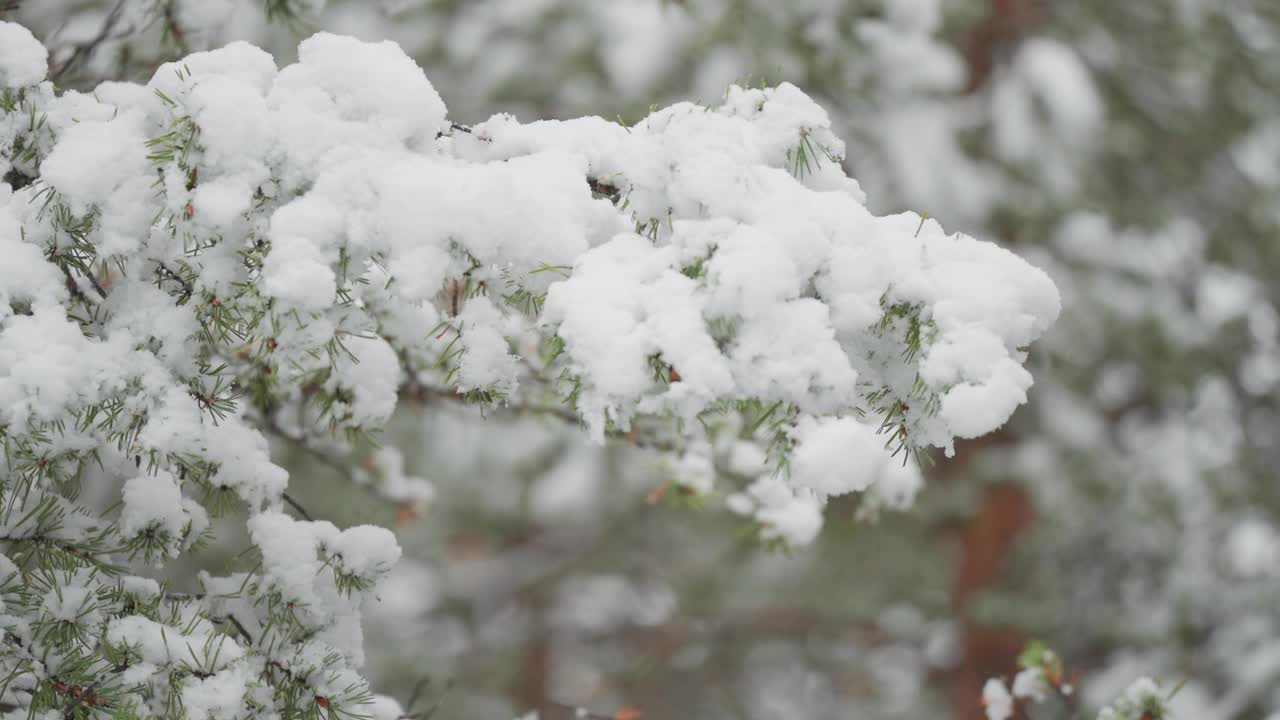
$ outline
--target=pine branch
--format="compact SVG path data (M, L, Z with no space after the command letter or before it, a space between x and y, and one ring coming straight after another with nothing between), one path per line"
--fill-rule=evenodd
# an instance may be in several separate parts
M120 19L126 0L117 0L104 21L97 34L88 41L76 45L70 58L60 66L52 70L49 74L49 80L56 83L63 75L92 55L102 43L110 39L115 28ZM17 3L13 3L15 10ZM128 35L128 31L122 34Z
M0 536L0 542L7 542L20 545L25 544L35 545L52 548L85 561L100 568L114 568L109 564L95 557L101 550L90 549L86 546L78 546L72 543L60 540L48 536L36 535L15 537L7 535Z
M189 53L189 48L186 38L185 32L178 23L175 12L175 3L171 1L165 3L162 11L162 15L166 37L172 37L180 54L184 56Z
M96 681L77 693L73 692L73 697L71 702L63 709L62 713L65 720L73 720L74 716L73 711L85 700L93 697L93 691L100 682Z
M238 633L242 635L246 641L251 647L254 643L254 640L252 636L238 619L233 614L227 614L225 620L230 622L236 629Z
M74 277L66 265L59 264L58 266L65 278L65 286L75 299L86 306L92 306L94 303L90 299L80 288Z
M75 298L87 306L91 306L98 303L92 300L83 292L66 264L58 263L58 266L66 279L66 284L67 288ZM91 274L82 275L90 284L101 299L107 298L107 292Z
M295 499L287 493L283 493L282 497L285 502L303 517L304 520L310 521L314 521L314 519L310 513Z

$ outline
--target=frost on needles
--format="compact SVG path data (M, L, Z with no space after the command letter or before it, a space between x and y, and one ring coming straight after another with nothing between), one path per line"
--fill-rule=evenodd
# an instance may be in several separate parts
M91 94L58 91L45 80L46 50L21 26L0 22L0 350L0 436L5 456L0 497L0 710L22 716L302 717L399 714L394 702L372 696L363 678L360 608L401 552L390 530L367 526L346 529L286 513L287 473L269 457L268 435L334 454L386 423L402 397L537 412L581 424L597 442L620 436L667 453L691 492L706 493L725 483L728 507L750 518L765 540L801 545L815 537L827 497L859 491L868 510L907 507L921 482L916 454L995 430L1027 396L1025 352L1059 313L1058 295L1048 277L1007 251L943 229L913 213L875 218L842 168L843 143L831 134L827 114L796 87L730 88L719 107L677 103L629 127L596 118L526 123L502 114L472 128L455 125L424 73L395 46L320 34L301 44L298 62L282 69L262 50L240 43L160 67L149 84L103 83ZM208 539L212 517L244 509L253 549L231 576L201 573L198 587L177 591L146 577ZM400 477L381 489L399 499L428 497L430 490Z

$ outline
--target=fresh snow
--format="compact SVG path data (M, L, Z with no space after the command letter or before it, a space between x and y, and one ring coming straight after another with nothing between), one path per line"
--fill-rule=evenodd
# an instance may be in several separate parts
M104 616L78 607L109 578L80 576L38 611L62 621L107 624L103 640L137 654L127 680L153 685L153 713L176 691L190 714L242 718L246 702L270 705L269 678L306 678L309 696L336 705L363 701L361 607L401 554L392 531L294 519L283 512L288 473L271 460L266 434L331 449L387 423L403 392L436 392L493 407L557 402L596 439L650 432L673 451L667 467L685 492L709 495L727 464L745 479L726 504L755 523L762 538L798 546L817 537L828 497L865 492L865 511L907 507L923 481L910 453L995 431L1027 397L1026 351L1060 312L1057 289L1045 274L1006 250L944 228L913 213L877 217L841 164L846 150L826 112L794 85L730 89L715 107L678 102L628 127L598 118L522 123L504 114L469 128L454 128L431 81L397 46L319 33L301 44L297 63L280 68L266 52L240 42L161 66L146 86L111 82L94 94L58 93L45 79L46 52L24 28L0 21L0 90L22 91L21 111L0 116L0 163L37 179L21 190L0 192L0 426L31 456L33 492L19 510L49 501L67 515L60 532L73 541L101 531L159 563L182 554L211 529L209 498L240 499L261 565L249 574L201 575L208 593L182 605L184 617ZM124 484L118 515L105 527L57 494L50 473L93 461ZM418 505L432 498L430 483L404 475L402 456L382 450L361 480L399 502ZM1026 72L1066 72L1062 53L1048 49ZM171 687L168 675L188 659L208 666ZM937 19L902 11L888 21L926 28ZM1082 132L1090 119L1083 110L1063 131ZM214 618L235 624L238 640L218 632ZM400 712L385 698L374 703L378 717ZM126 577L131 592L156 594L138 578ZM37 160L13 155L19 137Z

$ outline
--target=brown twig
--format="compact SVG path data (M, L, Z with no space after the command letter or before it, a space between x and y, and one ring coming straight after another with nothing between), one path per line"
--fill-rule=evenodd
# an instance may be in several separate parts
M70 69L87 58L104 42L109 39L118 22L126 0L117 0L116 4L110 10L97 35L87 42L76 45L71 57L60 66L49 73L49 80L55 82Z
M282 497L285 503L291 507L302 516L304 520L310 521L314 521L314 519L308 511L295 499L287 493L283 493Z

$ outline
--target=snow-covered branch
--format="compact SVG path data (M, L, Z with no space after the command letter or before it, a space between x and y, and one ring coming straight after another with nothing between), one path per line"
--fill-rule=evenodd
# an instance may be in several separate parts
M301 44L298 63L280 69L267 53L241 42L162 66L148 84L104 83L91 94L57 91L46 79L47 51L19 25L0 23L0 176L0 398L0 438L5 450L0 532L9 541L0 566L7 642L2 702L21 711L214 717L355 715L373 700L361 675L360 607L401 553L391 532L370 525L345 529L283 514L289 475L270 458L267 433L323 453L377 433L405 394L449 396L487 409L532 408L584 425L590 438L627 437L671 451L693 487L704 493L723 464L750 480L731 505L755 519L765 539L801 544L814 537L826 498L860 491L878 506L906 507L920 484L918 455L998 428L1027 396L1026 351L1058 314L1058 295L1049 278L1011 253L910 214L879 218L866 210L825 112L794 86L731 88L718 108L676 103L629 127L595 118L523 124L503 114L461 132L423 72L394 45L319 34ZM214 517L244 507L253 559L231 576L200 575L204 592L177 598L135 571L186 555L208 538ZM120 500L103 512L80 497L81 487L123 482Z

